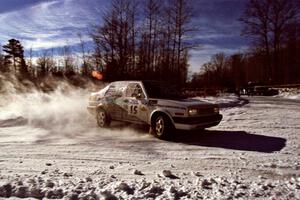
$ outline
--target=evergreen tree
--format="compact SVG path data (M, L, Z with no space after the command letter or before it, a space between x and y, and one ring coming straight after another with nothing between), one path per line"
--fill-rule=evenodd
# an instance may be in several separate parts
M7 44L3 46L3 50L6 54L5 57L7 61L8 64L12 64L15 74L19 75L23 78L28 78L28 71L26 63L24 57L24 49L22 45L19 40L14 39L10 39Z
M7 72L8 71L5 61L5 57L2 53L1 49L0 48L0 72Z

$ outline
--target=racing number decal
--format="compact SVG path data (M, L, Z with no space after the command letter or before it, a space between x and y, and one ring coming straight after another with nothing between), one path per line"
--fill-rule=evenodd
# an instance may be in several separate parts
M137 114L137 110L138 106L134 105L131 105L130 108L130 114Z

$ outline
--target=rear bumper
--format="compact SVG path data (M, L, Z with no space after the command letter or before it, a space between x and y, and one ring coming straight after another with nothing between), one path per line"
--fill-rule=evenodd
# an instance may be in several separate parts
M222 115L221 114L217 114L217 115L208 116L196 117L187 117L189 118L175 117L173 119L175 128L178 129L184 130L188 130L201 129L210 127L218 125L222 119Z
M97 107L95 106L87 106L87 108L88 112L92 115L96 115L96 113Z

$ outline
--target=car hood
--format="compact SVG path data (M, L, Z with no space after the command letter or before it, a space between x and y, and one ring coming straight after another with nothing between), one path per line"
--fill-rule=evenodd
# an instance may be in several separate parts
M216 106L216 105L211 103L194 99L184 99L176 100L158 99L149 99L152 101L157 101L158 106L159 105L168 106L173 106L185 108L190 107L209 107Z

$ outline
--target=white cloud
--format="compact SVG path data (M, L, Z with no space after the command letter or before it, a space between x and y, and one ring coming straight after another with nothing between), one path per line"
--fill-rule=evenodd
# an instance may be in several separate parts
M36 50L41 49L64 46L67 43L72 45L80 42L77 36L79 32L83 33L83 41L91 41L87 34L90 25L95 23L97 17L96 12L92 5L86 5L82 0L57 0L55 1L47 1L15 11L3 13L0 14L0 44L6 43L8 39L13 38L19 39L26 48L32 48ZM94 0L94 4L98 1Z
M38 50L54 48L66 46L72 46L80 43L80 41L78 37L72 37L68 38L61 38L53 40L49 40L46 38L40 38L33 40L25 40L23 43L24 48L27 49ZM86 42L90 41L93 39L85 37L82 39Z

